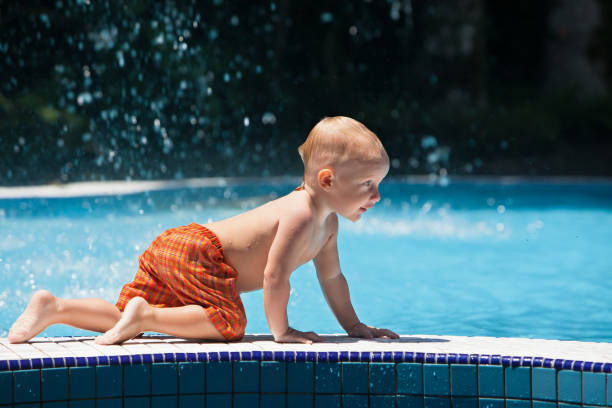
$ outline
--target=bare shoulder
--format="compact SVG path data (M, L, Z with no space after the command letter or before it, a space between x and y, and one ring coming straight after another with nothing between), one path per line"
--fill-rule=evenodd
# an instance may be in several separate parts
M312 228L313 224L313 212L306 197L301 194L289 194L276 201L275 210L277 211L279 218L279 223L291 229L297 229L302 230Z

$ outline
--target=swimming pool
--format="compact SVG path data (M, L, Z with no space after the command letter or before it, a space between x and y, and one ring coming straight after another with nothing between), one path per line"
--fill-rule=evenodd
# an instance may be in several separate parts
M342 219L339 243L341 266L347 278L355 308L363 321L405 334L418 333L604 341L612 340L611 260L612 224L612 185L609 181L591 182L498 180L454 181L448 185L390 180L381 185L382 201L355 225ZM114 303L122 285L131 279L137 267L137 257L162 230L194 221L202 223L227 217L291 191L297 180L234 182L220 179L201 187L170 188L112 195L95 194L84 196L27 198L31 191L17 197L0 199L0 289L0 337L6 336L9 326L23 309L32 291L43 287L63 297L102 297ZM329 333L342 331L322 297L311 263L292 274L292 293L288 309L290 321L298 329ZM247 333L267 332L261 291L242 295L248 318ZM55 326L42 333L47 336L88 334L65 326Z

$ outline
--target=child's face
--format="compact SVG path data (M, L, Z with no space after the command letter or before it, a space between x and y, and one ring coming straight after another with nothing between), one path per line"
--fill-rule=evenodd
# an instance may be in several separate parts
M389 169L389 163L383 159L379 161L363 163L355 162L343 165L336 169L335 182L333 186L333 196L337 213L354 222L360 219L361 215L365 212L381 199L378 189L379 184L386 175Z

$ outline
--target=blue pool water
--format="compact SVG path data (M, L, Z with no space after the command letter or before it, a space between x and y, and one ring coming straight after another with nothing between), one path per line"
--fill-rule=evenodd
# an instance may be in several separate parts
M339 243L341 265L349 283L354 306L363 322L407 334L418 333L612 341L612 183L544 183L454 182L447 186L389 181L381 186L382 201L355 224L342 219ZM62 297L101 297L114 303L122 285L131 279L137 267L137 257L164 229L196 221L202 223L227 217L291 191L293 183L270 184L262 183L155 191L117 196L0 199L0 336L5 336L13 320L21 313L34 289L45 288ZM320 291L312 264L305 264L291 277L292 293L288 310L291 324L298 329L328 333L341 331ZM247 333L268 333L260 291L242 295L248 318ZM89 334L66 326L55 326L42 333L49 336Z

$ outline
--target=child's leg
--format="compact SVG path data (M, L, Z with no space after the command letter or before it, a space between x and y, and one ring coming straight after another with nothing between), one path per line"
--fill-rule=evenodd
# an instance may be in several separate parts
M16 343L27 341L41 332L51 324L67 324L81 329L104 332L113 327L121 317L121 312L112 304L104 300L92 298L86 299L61 299L44 290L38 290L31 298L25 310L10 329L8 337L9 342Z
M184 338L219 340L225 340L209 319L204 308L197 305L163 308L157 308L149 305L144 298L135 297L128 302L121 318L114 327L95 340L99 344L116 344L132 338L145 331L154 331Z

